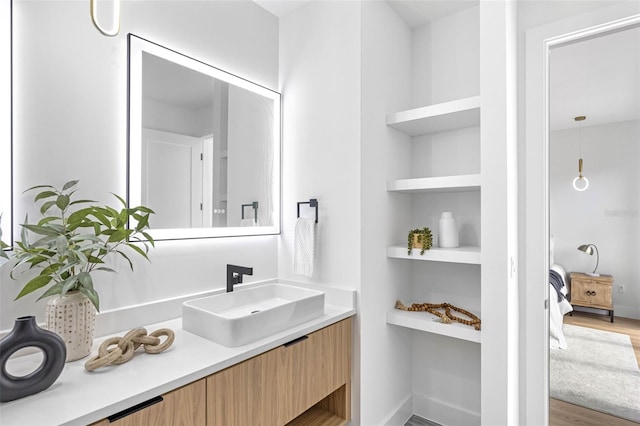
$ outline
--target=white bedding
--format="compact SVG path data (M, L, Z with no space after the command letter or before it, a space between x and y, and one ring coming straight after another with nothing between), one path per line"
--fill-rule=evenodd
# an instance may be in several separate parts
M553 285L549 284L550 318L549 334L550 338L550 349L567 349L567 343L562 328L564 315L573 310L572 306L566 299L566 298L559 302L557 293ZM562 278L564 285L561 291L566 297L567 294L567 276L566 272L562 266L553 263L549 269L556 271Z

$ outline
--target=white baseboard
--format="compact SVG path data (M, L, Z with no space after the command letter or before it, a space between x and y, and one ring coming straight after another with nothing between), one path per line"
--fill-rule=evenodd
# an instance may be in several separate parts
M410 419L413 414L413 395L408 395L399 405L382 423L385 426L404 426L406 422Z
M413 414L435 423L443 425L468 426L475 426L481 424L481 415L463 408L451 405L439 400L431 398L425 395L408 395L399 405L381 424L385 426L403 426L410 419Z
M614 317L621 317L640 320L640 308L632 306L618 305L614 305Z
M467 410L463 408L451 405L439 400L423 395L413 395L413 413L428 420L443 425L470 426L481 425L481 418L480 414Z
M614 317L621 317L633 319L640 319L640 308L631 306L621 305L614 305ZM607 310L601 309L578 306L575 306L573 310L578 311L607 315L608 315Z

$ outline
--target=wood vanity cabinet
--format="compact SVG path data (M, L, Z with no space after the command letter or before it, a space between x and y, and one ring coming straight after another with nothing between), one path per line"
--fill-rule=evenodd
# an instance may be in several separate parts
M92 426L118 425L123 426L171 425L200 426L337 426L346 424L351 417L351 375L352 319L348 318L326 327L178 389L123 412L121 419L117 414Z
M295 425L343 425L350 419L351 341L351 319L349 318L286 344L215 374L207 378L207 425L212 426L235 426L256 425L268 426Z
M137 426L160 425L185 426L206 426L206 379L202 379L172 391L127 410L96 423L92 426Z

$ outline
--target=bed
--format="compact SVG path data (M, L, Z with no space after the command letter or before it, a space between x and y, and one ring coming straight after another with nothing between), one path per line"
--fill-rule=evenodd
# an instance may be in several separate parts
M567 281L567 276L566 272L562 266L557 264L551 264L549 274L549 299L550 313L549 334L550 340L549 344L551 349L567 349L567 343L562 329L564 315L574 310L566 297L568 292Z

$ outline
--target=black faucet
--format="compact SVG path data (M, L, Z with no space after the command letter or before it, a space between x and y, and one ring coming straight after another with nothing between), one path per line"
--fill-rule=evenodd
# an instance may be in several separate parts
M234 284L242 283L243 281L242 279L243 275L253 275L253 268L227 264L227 292L232 292Z

